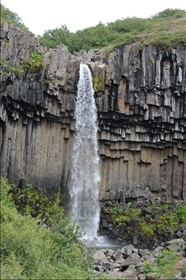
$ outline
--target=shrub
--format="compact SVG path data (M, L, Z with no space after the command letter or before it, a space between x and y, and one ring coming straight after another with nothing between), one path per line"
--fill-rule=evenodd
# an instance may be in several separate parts
M148 206L152 209L152 214L149 219L140 208L133 208L131 204L127 203L125 210L120 206L110 207L109 210L113 222L120 226L124 225L124 223L127 223L127 228L125 232L125 237L129 236L132 234L136 234L142 231L146 237L150 239L156 237L160 237L159 232L161 231L166 234L173 233L178 230L178 226L182 223L182 224L186 225L186 205L182 204L177 205L176 209L171 209L170 205L166 204L159 206L154 203L150 206Z
M153 263L147 261L143 263L144 271L145 274L147 274L151 272L155 273L155 275L156 279L160 278L160 275L163 275L165 279L173 279L173 277L175 274L176 270L173 269L172 266L174 262L178 259L177 252L173 250L168 249L164 249L158 256L155 262Z
M182 277L186 277L186 264L184 264L182 269L181 274Z
M177 208L176 213L177 215L181 221L182 222L186 225L186 205L179 205Z
M2 57L0 57L0 75L2 76L8 73L14 72L18 77L19 79L23 76L24 72L24 67L23 65L19 65L16 67L14 67L12 66L10 61L8 60L6 60Z
M41 54L36 52L33 52L31 55L29 61L28 59L28 63L31 73L33 73L38 72L40 69L45 68L44 62L43 58Z
M22 216L17 210L13 202L8 194L12 187L7 182L6 178L1 178L0 186L1 188L1 235L1 279L81 279L83 278L88 279L93 277L91 270L91 260L86 249L78 240L78 238L81 234L76 226L71 224L69 218L65 216L59 207L57 202L51 205L53 215L48 218L50 221L50 228L42 228L39 218L32 218L31 215Z
M5 22L7 22L15 25L21 28L22 30L27 31L28 31L28 29L24 24L22 21L22 19L18 16L19 15L11 11L7 8L4 5L0 4L0 10L1 18L1 22L7 21Z

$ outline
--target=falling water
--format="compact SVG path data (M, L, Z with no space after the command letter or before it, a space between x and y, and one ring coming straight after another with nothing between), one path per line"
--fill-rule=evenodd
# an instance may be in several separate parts
M92 241L97 235L99 220L100 210L98 198L99 192L99 188L98 184L100 179L99 172L99 158L98 153L97 130L98 128L96 123L97 119L96 108L94 96L94 91L92 85L92 79L90 71L87 65L81 64L80 67L80 76L78 84L78 88L75 112L76 123L75 124L75 138L73 150L73 156L72 171L70 192L71 202L71 215L73 219L77 221L81 229L85 234L85 240Z

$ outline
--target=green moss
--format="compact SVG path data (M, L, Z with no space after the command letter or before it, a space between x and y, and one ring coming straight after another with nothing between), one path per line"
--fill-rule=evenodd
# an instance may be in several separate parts
M156 63L155 62L154 58L150 55L149 54L149 59L152 64Z
M115 46L111 45L110 46L103 48L103 49L105 53L105 58L108 59L110 54L114 51Z
M93 85L93 87L96 92L100 91L104 91L104 88L105 84L103 79L101 75L96 76L92 77Z
M154 203L149 207L153 209L154 214L150 216L150 220L146 216L141 209L137 208L133 208L129 202L124 209L119 206L111 207L110 206L109 211L112 219L114 223L120 226L127 225L127 230L124 237L128 237L132 234L136 234L140 232L143 232L145 236L149 239L158 238L159 234L159 230L167 232L175 232L178 228L179 224L186 226L186 205L181 203L174 209L169 209L170 205L166 204L159 206ZM135 226L131 226L131 222L135 221Z
M0 57L0 75L2 76L11 72L15 73L19 79L23 76L25 67L24 65L19 65L16 67L12 66L10 61L8 60L6 60L2 57Z
M31 73L36 73L40 70L45 68L43 57L40 53L34 52L33 52L30 57L29 60L27 60L23 57L20 58L20 64L16 67L12 66L12 64L10 60L6 60L5 58L1 57L0 58L0 75L2 76L4 75L12 72L20 79L22 78L26 69L29 68Z
M140 231L141 231L149 238L153 238L155 236L154 231L154 225L152 224L148 224L148 223L144 221L144 222L139 223L139 227Z

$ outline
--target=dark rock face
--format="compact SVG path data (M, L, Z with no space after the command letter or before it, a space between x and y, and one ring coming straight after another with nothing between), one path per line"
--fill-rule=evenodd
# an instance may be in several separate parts
M68 184L71 162L71 156L74 128L74 114L75 98L79 74L79 65L81 61L89 65L92 73L99 118L99 134L98 132L101 176L100 189L100 200L111 200L117 197L121 200L143 197L154 197L186 199L186 47L176 45L170 50L160 50L150 46L143 49L137 44L119 48L108 55L103 51L93 51L70 54L65 46L61 45L54 49L47 49L40 46L32 34L23 32L18 28L5 23L1 27L1 56L7 60L16 68L28 60L32 52L40 52L43 56L46 67L32 73L28 67L24 68L23 74L20 78L14 71L3 72L1 80L0 143L1 167L1 174L8 176L9 180L18 184L21 177L40 188L55 189L60 183L64 193Z
M150 47L140 50L138 44L131 46L127 46L121 49L115 50L109 57L105 67L105 91L98 97L99 103L100 143L100 152L102 160L103 198L105 193L109 193L110 196L115 194L113 190L121 190L125 192L126 197L130 197L147 196L153 193L158 193L170 197L185 198L186 193L186 171L184 163L186 159L185 147L186 127L186 96L185 91L186 55L186 51L184 47L176 46L170 51L163 51Z

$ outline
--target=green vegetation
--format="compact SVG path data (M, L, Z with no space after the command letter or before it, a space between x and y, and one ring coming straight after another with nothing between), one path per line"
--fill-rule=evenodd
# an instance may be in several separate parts
M31 74L32 73L36 73L40 70L45 68L43 57L40 53L34 52L32 52L30 57L29 60L27 60L21 56L20 63L17 67L13 66L10 60L6 60L5 58L1 57L0 58L0 73L1 77L6 74L11 73L13 72L19 79L23 76L25 69L30 69Z
M160 278L161 275L162 277L162 274L165 279L172 279L176 272L177 271L172 268L173 265L178 259L179 258L176 251L172 250L168 248L165 248L159 255L155 261L153 263L149 261L144 262L143 264L144 270L144 274L152 273L156 273L155 274L156 279Z
M165 48L170 48L174 44L181 44L186 46L186 11L178 9L167 9L149 18L138 18L136 17L119 19L114 22L109 22L105 24L101 22L95 26L78 31L74 33L69 31L68 27L65 24L60 27L62 28L50 29L44 32L43 36L38 36L41 45L51 48L55 48L57 45L62 44L66 45L71 53L81 50L100 49L105 49L106 58L114 48L137 42L139 42L141 47L142 48L149 45ZM23 23L19 16L3 6L4 5L0 5L1 13L1 23L6 21L22 28L23 30L28 31L28 29Z
M42 55L39 53L35 52L34 51L31 55L29 60L28 63L30 70L31 74L32 73L38 72L41 69L45 67Z
M102 91L100 90L104 91L104 85L105 85L103 80L101 76L102 75L97 75L99 76L94 76L92 77L93 87L95 91Z
M0 251L1 267L1 279L89 279L93 279L93 275L91 271L91 260L85 247L77 240L81 235L78 229L75 225L71 225L69 218L64 215L64 211L59 204L60 199L59 194L51 198L32 190L29 185L25 190L17 191L15 187L8 184L6 178L1 178L0 186L1 188L1 247ZM47 228L40 222L44 212L47 217ZM39 204L39 211L36 211L36 204ZM16 201L16 208L13 202ZM34 219L32 216L38 216ZM21 212L17 211L18 208Z
M60 191L56 194L49 195L45 190L41 191L36 190L38 189L33 189L32 185L28 183L24 189L22 189L18 187L13 187L9 190L8 195L9 200L14 204L17 210L21 215L25 216L30 215L35 218L37 217L45 220L45 225L46 223L50 227L50 223L47 221L54 217L55 218L56 211L61 211L64 215L64 211L63 209L60 205L61 198Z
M75 33L69 31L66 25L62 25L61 28L46 31L43 35L38 37L41 45L53 48L62 43L66 45L70 52L78 51L84 49L84 50L104 48L107 56L116 46L122 46L136 42L140 42L141 47L151 45L163 48L170 48L174 43L186 45L186 14L185 10L173 9L167 9L149 18L144 19L135 17L131 18L119 19L114 22L111 22L106 24L100 23L96 26L80 30Z
M2 57L0 57L0 75L1 77L7 73L13 72L19 77L17 78L21 78L23 76L24 70L24 65L20 65L17 67L13 67L10 62L9 60L6 60Z
M6 22L7 22L20 27L21 29L25 31L29 31L27 27L26 27L22 21L22 19L15 13L11 11L7 8L1 4L0 5L0 13L1 17L0 21L1 23Z
M146 237L150 239L154 239L154 238L159 236L159 231L163 231L168 232L175 232L180 224L186 225L186 205L182 203L178 204L175 208L170 208L169 204L166 204L159 206L154 203L148 207L153 210L149 218L144 211L138 208L132 208L131 204L128 203L125 209L121 208L121 206L110 207L109 210L112 219L114 223L120 226L126 225L127 227L126 233L126 237L139 232L143 232ZM135 222L135 226L130 227L130 223L132 223Z
M186 277L186 264L184 264L182 270L181 275L182 277Z
M176 213L179 219L180 223L182 223L186 224L186 205L179 205L177 208Z

